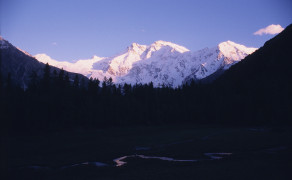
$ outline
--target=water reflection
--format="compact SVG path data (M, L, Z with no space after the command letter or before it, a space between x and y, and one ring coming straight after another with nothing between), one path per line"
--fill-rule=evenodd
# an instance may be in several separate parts
M205 156L207 156L213 160L216 160L217 158L217 160L225 158L222 156L230 155L233 153L204 153Z
M195 159L186 159L180 160L182 159L176 159L169 157L150 156L142 155L132 155L124 156L117 158L113 160L116 164L117 167L119 167L124 165L128 162L124 161L128 158L135 157L133 158L151 159L157 159L165 161L182 162L194 162L208 160L213 160L217 159L217 160L225 158L223 156L231 155L233 153L204 153L205 156L210 157L207 159L199 159L201 160Z
M109 166L107 164L100 162L84 162L82 163L74 164L66 166L61 167L61 169L62 169L78 166L85 165L89 165L99 167Z
M126 159L132 157L136 157L144 159L158 159L166 161L182 162L195 162L198 160L181 160L168 157L163 157L153 156L137 155L130 155L128 156L123 156L119 158L117 158L113 160L116 164L117 167L122 166L126 164L128 162L123 161Z
M117 158L113 160L116 164L116 166L122 166L128 162L122 161L125 159L131 157L135 157L135 155L130 155L128 156L124 156Z
M113 160L115 162L115 166L118 167L122 166L126 164L127 164L126 159L128 158L132 158L151 159L156 159L164 161L181 162L195 162L209 160L216 160L223 159L225 155L226 156L233 154L231 153L205 153L203 154L209 158L201 159L177 159L169 157L157 156L137 155L129 155L120 157ZM81 163L78 163L60 167L56 169L63 169L70 168L78 166L89 166L104 167L109 166L108 164L100 162L85 162ZM45 166L40 166L35 165L31 166L27 166L22 168L27 168L37 170L45 170L52 169L52 168Z

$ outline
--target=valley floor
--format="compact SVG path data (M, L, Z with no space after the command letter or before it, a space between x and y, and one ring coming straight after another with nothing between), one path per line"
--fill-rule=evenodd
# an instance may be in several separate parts
M292 127L226 127L183 125L168 125L170 126L109 128L110 129L55 133L39 136L27 136L1 137L1 175L5 174L5 179L63 179L104 179L108 180L115 179L139 180L148 179L235 179L240 180L251 179L291 179L292 155Z

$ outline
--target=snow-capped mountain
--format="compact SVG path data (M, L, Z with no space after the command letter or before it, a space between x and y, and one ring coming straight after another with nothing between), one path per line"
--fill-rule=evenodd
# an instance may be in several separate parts
M99 57L95 56L91 59L85 60L79 60L74 63L57 61L44 54L35 55L35 58L44 63L48 63L59 68L64 68L65 70L82 74L88 77L97 78L102 81L105 76L108 78L112 77L114 82L118 84L128 83L133 84L140 83L144 84L152 81L155 87L163 85L174 87L181 85L184 82L189 79L203 79L220 70L225 70L255 51L257 48L248 48L242 45L229 41L223 42L212 48L207 48L193 52L182 46L170 42L162 41L157 41L148 46L135 43L131 44L123 53L113 57Z

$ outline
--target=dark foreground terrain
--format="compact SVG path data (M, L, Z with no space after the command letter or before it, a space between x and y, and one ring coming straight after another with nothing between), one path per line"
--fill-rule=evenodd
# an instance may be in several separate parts
M4 179L71 179L128 179L235 179L249 180L256 179L291 179L292 155L292 127L220 127L185 125L158 127L140 127L114 128L99 130L52 133L48 135L36 136L6 136L1 138L1 173ZM211 154L213 153L226 153L224 154ZM124 156L131 156L122 158Z

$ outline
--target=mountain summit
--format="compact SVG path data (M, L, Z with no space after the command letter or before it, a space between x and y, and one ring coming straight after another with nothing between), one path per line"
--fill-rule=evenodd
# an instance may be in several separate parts
M141 45L133 42L123 53L112 57L96 57L86 60L79 60L74 63L57 61L44 54L35 55L35 58L44 63L48 63L59 68L63 68L68 71L80 73L88 77L97 78L101 80L105 77L112 77L115 83L128 83L132 84L141 83L143 84L151 82L157 87L164 85L174 87L180 86L184 82L190 79L202 79L207 77L218 71L223 71L255 51L257 48L248 48L242 45L229 41L223 42L212 48L207 48L193 52L182 46L170 42L159 40L150 45Z

